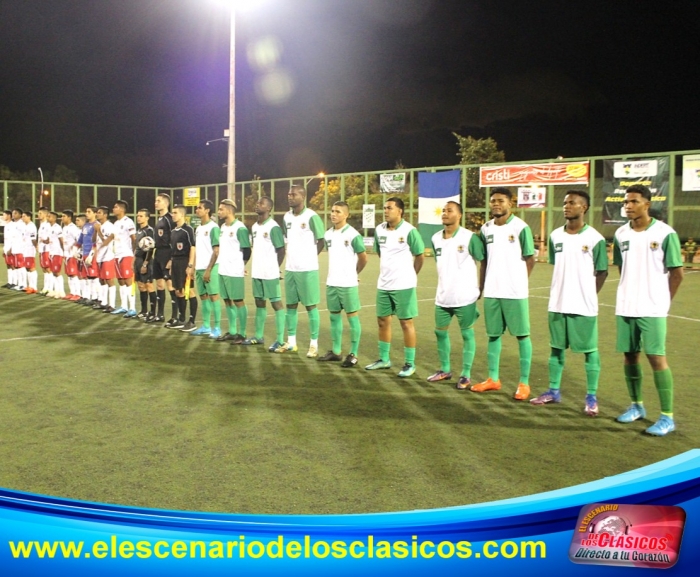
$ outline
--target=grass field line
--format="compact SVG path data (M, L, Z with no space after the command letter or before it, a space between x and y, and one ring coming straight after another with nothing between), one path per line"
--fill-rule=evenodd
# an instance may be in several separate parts
M19 341L54 338L69 336L80 336L111 332L120 332L132 330L139 328L137 325L132 327L124 328L112 328L103 330L66 333L44 335L24 337L19 337L0 339L0 343Z

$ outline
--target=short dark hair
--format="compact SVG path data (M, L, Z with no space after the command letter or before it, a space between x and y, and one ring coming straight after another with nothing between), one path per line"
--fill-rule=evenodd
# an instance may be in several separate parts
M349 212L349 206L347 202L340 200L333 203L333 206L338 206L346 208Z
M23 217L25 215L31 217L29 218L33 218L33 213L30 211L23 211L22 213Z
M142 208L137 211L139 213L143 213L148 217L150 218L150 210L147 208Z
M49 208L45 206L40 206L38 210L39 211L44 211L49 212Z
M166 199L168 202L169 205L171 201L171 198L169 194L165 193L159 193L156 196L156 197L160 197Z
M86 215L84 213L80 213L80 214L75 215L75 219L81 218L84 219L86 218Z
M57 219L59 217L58 213L54 211L50 211L49 214L52 215L56 216Z
M96 212L98 207L94 205L88 205L85 210L93 210L91 211Z
M394 202L397 207L402 211L402 215L403 217L404 209L404 201L400 198L396 196L394 196L389 198L384 202Z
M513 194L508 188L504 187L496 187L492 189L490 193L489 198L496 194L500 194L504 195L510 200L512 200Z
M118 200L115 202L115 206L117 205L121 206L124 210L126 212L128 211L129 207L129 205L127 201L122 200Z
M449 201L445 204L450 204L454 205L457 209L460 215L463 214L463 209L462 204L456 201Z
M13 208L12 211L12 213L16 212L20 213L20 215L24 213L23 209L19 208Z
M12 211L10 210L5 210L4 209L3 214L11 215L10 216L12 215Z
M625 192L633 193L637 193L647 200L651 202L652 195L650 190L647 186L640 184L634 184L626 189Z
M180 205L175 205L173 208L173 210L178 210L184 213L186 213L188 208L183 205L179 204Z
M587 208L586 212L590 206L590 196L588 192L581 190L574 189L566 191L566 195L576 195L584 199L588 208Z
M290 188L290 190L296 189L300 191L303 195L305 198L307 195L306 187L300 184L292 184Z
M68 210L62 210L62 214L68 216L72 221L74 217L74 212L71 210L66 209Z
M211 217L212 212L214 208L214 204L211 200L207 199L202 199L199 204L204 208L204 209L209 211L209 216Z
M271 197L267 196L261 196L259 200L264 201L267 203L271 210L274 208L274 203Z
M97 206L97 211L101 211L102 212L108 216L110 213L110 211L108 207L106 206L99 206L98 208Z

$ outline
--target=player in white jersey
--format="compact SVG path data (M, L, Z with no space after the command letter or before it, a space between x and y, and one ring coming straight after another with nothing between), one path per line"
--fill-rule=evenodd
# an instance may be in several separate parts
M99 309L106 313L114 312L116 305L116 268L114 248L114 225L108 220L109 210L106 206L97 207L93 239L95 250L94 257L98 265L100 284L100 304L92 308Z
M488 365L488 377L486 381L471 386L471 392L481 392L500 389L499 369L502 344L502 336L506 329L519 340L520 376L518 387L513 397L517 400L527 400L530 394L529 379L532 355L532 344L530 336L528 279L535 263L532 232L526 223L511 213L512 205L512 193L508 188L496 187L490 193L490 208L493 218L482 226L481 235L486 248L486 259L481 268L481 286L484 299L484 314L488 343L487 353Z
M8 255L11 260L11 265L13 268L11 284L13 290L24 291L26 287L26 270L24 267L24 257L23 253L24 247L24 234L26 229L24 221L22 219L24 211L19 208L12 209L12 217L10 241Z
M201 219L201 223L195 230L196 245L195 260L195 280L196 292L200 295L202 308L203 325L198 330L194 325L196 306L192 314L192 292L190 292L191 320L182 330L196 336L211 336L213 332L215 339L220 336L221 307L219 302L220 288L218 265L220 228L212 218L214 203L207 199L203 199L195 209L196 215ZM211 315L214 311L215 324L212 330L211 323Z
M63 210L61 218L63 227L62 234L64 254L65 272L68 279L69 292L65 300L78 301L81 297L81 292L78 266L78 262L76 256L79 250L77 246L77 242L80 235L80 228L73 222L74 214L72 210Z
M49 272L45 274L45 280L48 276L48 285L49 291L46 296L52 297L58 299L64 299L66 295L64 290L62 273L63 259L62 231L61 226L57 223L58 217L58 213L51 211L48 215L48 252Z
M26 271L26 283L25 292L29 294L37 293L37 288L38 274L36 270L36 258L38 241L37 240L37 228L33 220L33 212L25 211L22 216L22 222L24 223L23 238L24 247L22 253L24 257L24 267Z
M428 382L435 382L452 378L450 357L451 347L448 329L453 316L457 317L463 341L462 354L462 368L456 388L463 391L470 387L471 368L475 354L476 342L473 327L479 316L476 303L480 296L479 280L476 263L483 261L485 253L484 246L480 236L460 226L463 211L461 204L451 201L445 204L442 213L443 230L433 235L432 246L438 273L438 284L435 302L435 331L441 368L428 378Z
M3 286L8 289L12 287L11 280L12 268L10 263L11 259L8 255L10 248L12 229L12 211L8 210L4 210L2 215L3 229L3 250L7 273L7 283Z
M647 428L645 432L655 436L663 436L675 430L673 414L673 377L667 362L665 346L667 328L666 323L671 303L683 279L683 267L680 244L677 233L668 225L651 217L649 213L652 196L651 191L646 186L637 184L627 188L624 199L624 208L629 222L618 229L614 235L613 262L619 267L621 276L616 298L617 350L624 354L624 373L632 404L616 421L623 423L629 423L646 417L646 412L642 399L642 371L639 363L640 353L643 349L652 368L654 381L660 399L661 415L655 424Z
M273 208L273 202L270 197L264 196L257 201L255 208L257 220L252 227L252 264L251 271L253 296L256 304L255 329L255 335L245 340L242 344L247 345L264 344L264 328L267 316L266 301L269 300L275 314L276 339L267 350L273 353L283 346L285 326L285 312L281 299L280 276L280 267L285 257L285 248L284 235L281 228L271 215Z
M358 277L367 264L367 257L363 239L358 231L347 223L350 208L345 201L336 201L331 208L331 221L333 225L325 234L325 241L328 251L328 272L326 286L327 307L330 313L332 349L317 360L322 361L342 361L341 366L347 368L357 366L361 329L359 315L360 306ZM350 352L343 361L341 355L343 326L341 313L345 309L350 327Z
M49 241L49 231L50 225L48 221L49 209L43 206L38 209L38 215L39 225L37 233L37 239L39 263L43 273L43 287L39 294L47 296L49 292L54 293L49 296L55 296L54 291L49 288L53 281L50 269Z
M285 298L287 306L286 322L288 337L285 343L274 352L280 353L297 352L296 336L298 321L298 314L297 310L299 302L306 308L308 314L310 335L310 344L306 357L315 358L318 354L318 339L320 328L320 315L317 306L320 301L320 289L318 255L324 247L324 224L318 215L312 210L306 207L306 189L300 185L292 185L288 193L289 210L284 217L285 232L287 241L285 272Z
M390 355L391 341L391 316L396 315L399 319L404 339L404 364L398 376L403 378L410 377L415 371L416 335L413 319L418 316L418 308L416 292L417 276L421 269L424 261L424 243L418 231L409 223L404 220L404 202L398 197L391 197L385 201L383 209L385 221L375 229L374 249L380 258L380 273L377 284L376 311L379 330L378 348L379 352L379 359L364 368L368 370L387 369L391 367Z
M590 197L586 191L571 190L565 195L563 208L566 224L552 232L549 239L549 263L554 265L548 310L548 320L550 336L549 389L530 401L534 406L561 402L560 386L565 360L565 350L570 347L573 352L585 354L584 366L587 380L587 392L583 411L590 416L596 416L598 412L597 392L601 365L598 350L598 295L608 274L608 260L605 239L599 232L585 223L584 219L590 205Z
M136 305L136 296L132 286L134 278L134 256L136 232L136 226L132 219L125 215L130 207L126 201L118 200L113 207L113 212L116 217L114 224L114 243L116 274L119 287L120 305L112 314L121 315L125 318L133 318L137 316Z

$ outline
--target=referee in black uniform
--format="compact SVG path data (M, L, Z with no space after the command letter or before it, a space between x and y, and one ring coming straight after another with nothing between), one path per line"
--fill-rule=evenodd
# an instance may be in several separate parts
M165 321L164 314L166 285L170 293L172 309L171 321L175 320L178 314L177 299L170 280L170 272L167 267L171 257L171 248L170 239L171 233L175 226L173 216L170 211L170 195L161 192L155 199L155 206L157 214L155 228L155 252L153 266L153 276L156 282L158 311L156 315L145 321L149 323L161 323Z
M153 280L153 249L146 251L139 246L142 239L148 237L154 240L154 229L149 225L150 211L147 209L140 209L136 215L136 219L138 227L136 232L135 243L136 247L135 252L134 272L140 293L141 311L135 318L148 322L151 318L155 317L157 300ZM148 309L149 298L150 300L150 313Z
M170 273L172 286L176 294L178 307L178 316L165 324L165 328L179 329L189 332L195 329L194 320L197 310L197 300L194 291L194 280L195 272L194 268L195 260L195 232L185 221L186 207L179 205L174 208L175 227L170 234L171 248L171 260ZM185 323L185 316L187 303L184 289L188 275L190 279L191 284L190 305L190 319Z

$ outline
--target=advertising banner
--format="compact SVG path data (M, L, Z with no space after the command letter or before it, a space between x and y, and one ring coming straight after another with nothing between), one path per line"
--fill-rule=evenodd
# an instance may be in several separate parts
M700 191L700 155L683 155L682 182L682 191Z
M589 160L579 162L566 162L531 164L523 164L480 167L480 187L542 185L588 185L589 175Z
M662 221L667 221L668 210L669 168L670 164L669 156L636 160L604 160L603 189L604 200L603 209L603 224L624 224L628 220L625 214L623 204L626 189L635 184L641 184L647 186L651 191L652 195L651 216Z
M533 186L531 187L518 187L518 193L517 206L520 208L536 208L545 207L546 203L546 188L542 187Z
M362 228L375 228L376 204L363 204L362 219Z
M405 192L406 178L406 173L389 173L389 174L380 174L380 189L382 193L401 193Z

